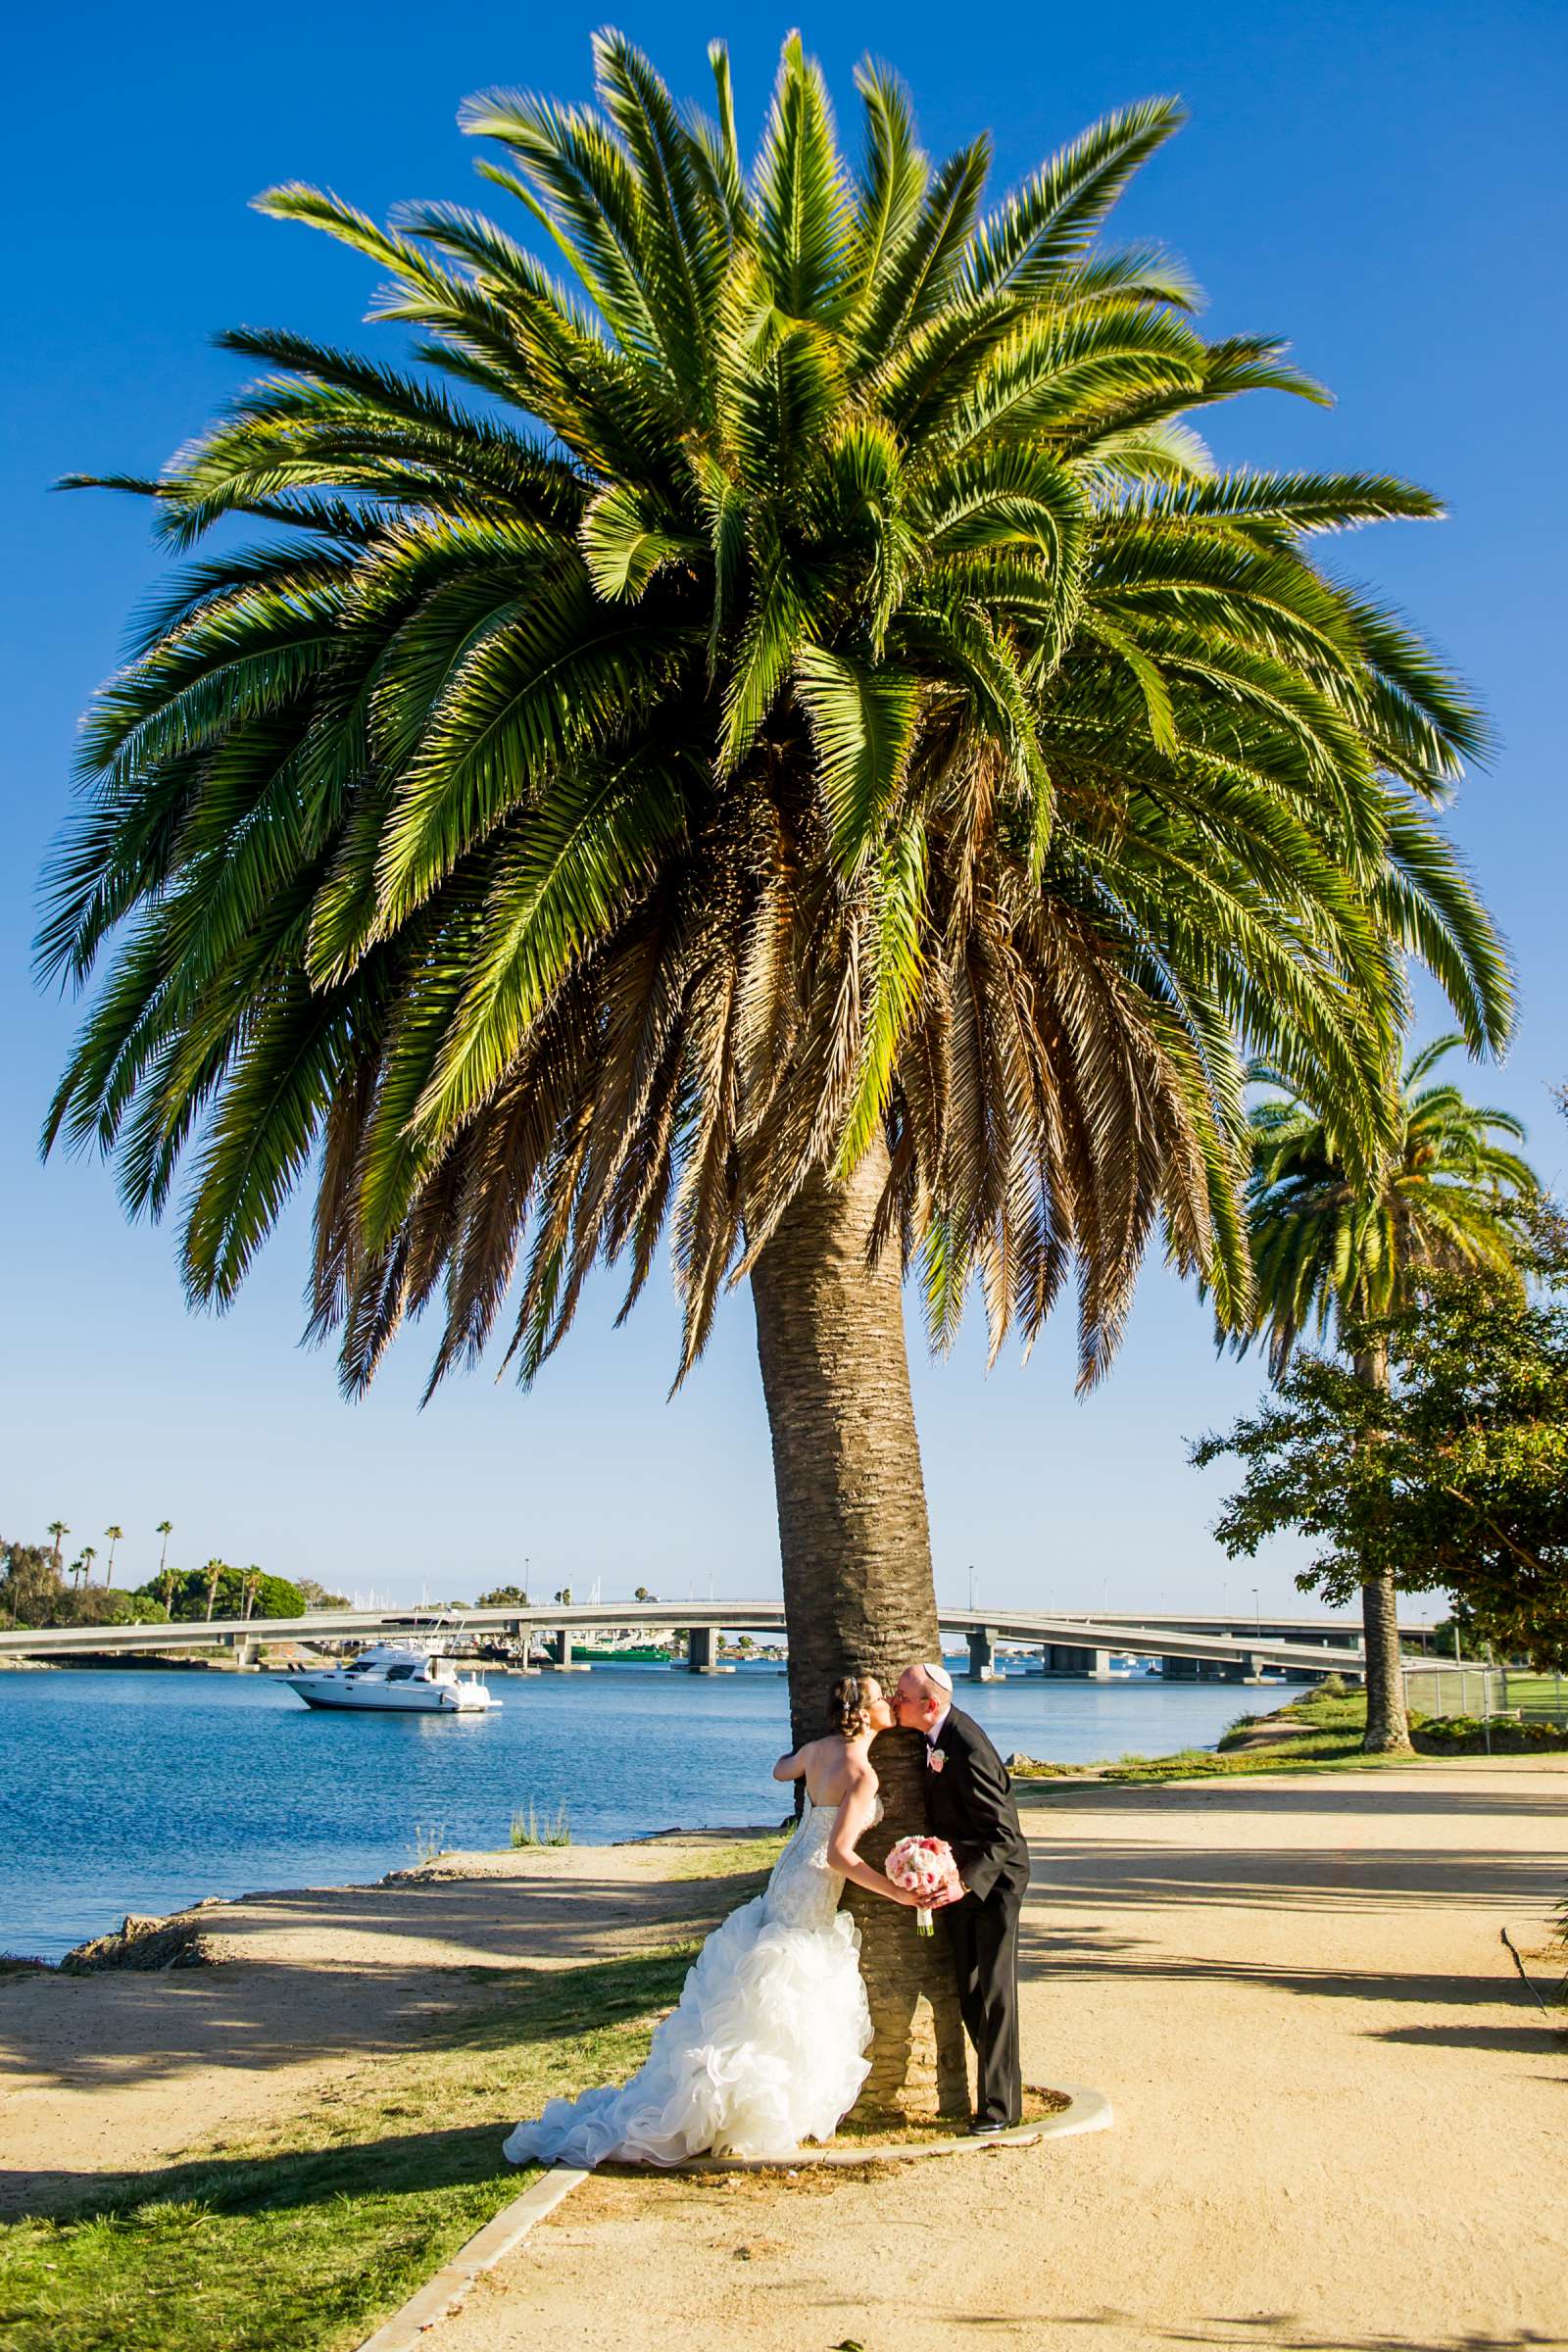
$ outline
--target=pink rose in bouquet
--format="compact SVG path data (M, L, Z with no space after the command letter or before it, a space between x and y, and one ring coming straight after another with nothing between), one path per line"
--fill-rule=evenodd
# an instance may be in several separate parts
M884 1867L887 1878L904 1891L933 1900L942 1890L956 1867L952 1849L946 1840L927 1837L909 1837L898 1841L889 1852ZM927 1936L933 1933L932 1909L923 1899L915 1912L918 1932Z

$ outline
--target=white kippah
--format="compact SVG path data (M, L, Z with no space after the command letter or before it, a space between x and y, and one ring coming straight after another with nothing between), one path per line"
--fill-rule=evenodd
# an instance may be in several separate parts
M955 1690L952 1676L941 1663L925 1662L921 1670L931 1683L944 1691L950 1693Z

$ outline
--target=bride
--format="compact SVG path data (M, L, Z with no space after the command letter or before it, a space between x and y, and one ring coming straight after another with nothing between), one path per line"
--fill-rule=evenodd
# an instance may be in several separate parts
M670 2165L705 2152L759 2158L785 2156L806 2139L826 2139L856 2101L867 2072L871 2023L858 1966L859 1931L837 1903L846 1878L906 1907L916 1901L858 1855L858 1840L882 1814L868 1750L874 1734L893 1727L894 1713L872 1677L845 1677L832 1687L826 1735L778 1759L773 1779L805 1782L805 1809L761 1894L737 1909L710 1936L686 1979L678 2006L657 2029L644 2066L624 2085L590 2089L574 2101L551 2100L537 2121L518 2125L504 2145L512 2163L591 2167L608 2159Z

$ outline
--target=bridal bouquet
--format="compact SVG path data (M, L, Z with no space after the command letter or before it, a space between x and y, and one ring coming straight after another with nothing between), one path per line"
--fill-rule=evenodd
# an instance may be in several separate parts
M945 1840L926 1837L908 1837L898 1841L889 1852L884 1867L887 1878L903 1890L920 1896L936 1897L955 1866L953 1851ZM923 1901L916 1911L917 1932L926 1936L933 1933L932 1909Z

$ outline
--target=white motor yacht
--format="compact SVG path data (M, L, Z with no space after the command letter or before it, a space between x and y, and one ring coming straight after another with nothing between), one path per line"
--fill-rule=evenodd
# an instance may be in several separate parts
M287 1674L284 1678L307 1705L317 1708L472 1713L485 1712L502 1704L478 1679L460 1679L453 1660L429 1650L384 1643L368 1648L348 1665L322 1671Z

